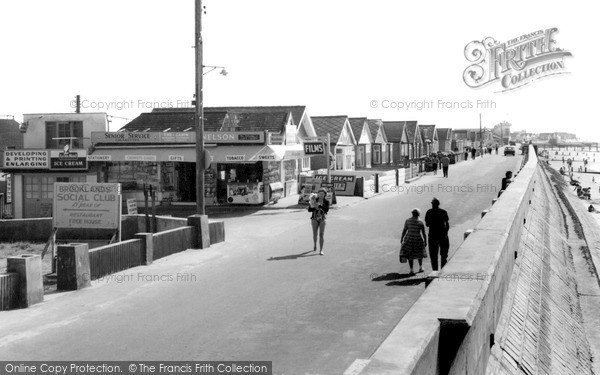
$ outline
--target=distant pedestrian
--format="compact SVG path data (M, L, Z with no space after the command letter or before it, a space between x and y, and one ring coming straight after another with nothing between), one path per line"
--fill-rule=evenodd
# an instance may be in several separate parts
M465 149L465 156L464 160L466 161L467 159L468 161L469 151L468 149Z
M443 177L448 178L448 172L450 161L449 157L446 155L444 155L441 160L441 163L443 171Z
M399 257L401 263L405 263L408 259L410 270L409 276L415 275L413 268L413 262L416 258L419 264L419 268L418 273L423 272L422 262L427 256L425 249L427 243L427 239L425 231L425 226L422 220L419 219L420 213L419 209L416 208L411 211L412 217L406 220L404 226L401 237L401 247Z
M499 148L497 144L495 146L495 153L498 154L498 148Z
M448 230L449 232L449 218L446 210L439 208L440 202L436 197L431 202L432 208L427 211L425 217L425 222L429 230L429 254L433 270L438 271L438 251L441 259L441 267L442 269L447 262L449 246Z
M320 255L324 255L323 249L324 241L324 233L326 225L326 216L328 212L330 204L326 197L327 192L324 188L320 188L317 195L312 194L310 200L308 210L311 214L311 224L313 232L313 240L314 244L313 251L316 251L317 247L317 235L319 240Z
M437 175L438 163L438 159L436 155L435 154L432 158L432 167L434 175Z
M472 148L471 151L472 159L475 160L477 151L475 148Z

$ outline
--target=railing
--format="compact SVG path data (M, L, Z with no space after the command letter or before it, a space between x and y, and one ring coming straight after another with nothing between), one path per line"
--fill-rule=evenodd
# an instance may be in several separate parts
M192 241L193 231L193 227L189 226L173 229L157 233L152 235L153 247L153 258L157 259L179 252L189 249L194 247Z
M135 239L95 248L89 251L90 267L90 279L95 280L107 275L144 264L145 256L141 240Z
M12 309L18 307L18 298L19 276L17 273L7 273L3 274L0 274L0 311Z

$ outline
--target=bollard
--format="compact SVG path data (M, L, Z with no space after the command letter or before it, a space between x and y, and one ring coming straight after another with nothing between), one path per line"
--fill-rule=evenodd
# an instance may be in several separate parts
M18 290L18 305L23 308L28 307L32 305L43 301L43 285L41 259L41 255L19 255L21 256L7 257L7 273L16 273L19 275Z
M474 230L472 229L468 229L468 230L464 232L464 240L467 239L468 236L472 233L473 233Z
M488 210L483 210L481 213L481 218L482 218L490 211Z
M67 245L58 245L57 250L57 290L76 290L91 286L91 278L89 254L89 248L87 243L72 243Z

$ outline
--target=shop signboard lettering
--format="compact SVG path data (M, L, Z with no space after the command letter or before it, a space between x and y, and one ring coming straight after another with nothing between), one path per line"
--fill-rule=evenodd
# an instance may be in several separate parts
M169 161L174 161L183 162L184 160L184 156L182 155L169 155L168 158Z
M156 155L125 155L125 161L137 161L154 162L158 159Z
M226 155L225 160L228 161L245 161L245 155Z
M49 169L49 150L6 150L4 153L4 169Z
M276 155L270 154L272 155L258 155L257 158L260 161L276 161L277 159Z
M196 143L196 136L195 132L91 132L91 139L93 144L102 143L114 143L129 144L134 143L157 144L179 143L180 144L192 144ZM204 141L208 143L264 143L264 133L259 131L252 132L204 132Z
M321 142L308 142L304 143L304 151L305 155L323 155L324 153L324 144Z
M112 159L111 155L88 155L87 158L88 161L111 161Z

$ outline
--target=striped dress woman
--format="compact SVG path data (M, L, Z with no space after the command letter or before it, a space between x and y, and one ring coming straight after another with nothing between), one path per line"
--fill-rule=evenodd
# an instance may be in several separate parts
M426 247L427 243L427 239L425 231L425 226L422 220L419 219L420 213L419 209L412 209L412 217L406 220L401 237L400 262L404 263L407 259L410 267L410 276L414 275L413 268L413 260L417 259L420 267L418 272L423 272L422 263L423 258L427 257Z

